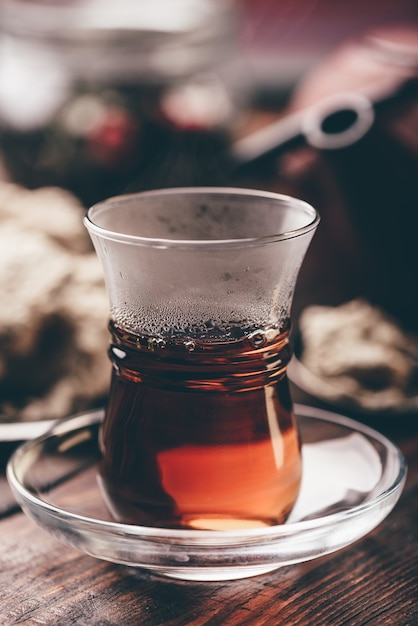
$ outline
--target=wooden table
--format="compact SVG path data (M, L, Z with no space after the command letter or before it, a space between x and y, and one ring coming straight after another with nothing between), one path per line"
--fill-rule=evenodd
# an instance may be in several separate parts
M409 468L407 484L398 504L386 520L368 536L340 552L303 564L287 567L268 574L239 581L216 583L191 583L157 578L147 573L100 561L63 546L40 529L19 510L13 499L2 471L0 482L0 625L7 626L16 624L45 625L109 626L202 625L340 626L345 625L414 626L418 621L418 414L405 418L378 423L379 429L399 445L406 457ZM3 465L11 451L11 445L2 444L0 449ZM294 391L296 401L305 400Z

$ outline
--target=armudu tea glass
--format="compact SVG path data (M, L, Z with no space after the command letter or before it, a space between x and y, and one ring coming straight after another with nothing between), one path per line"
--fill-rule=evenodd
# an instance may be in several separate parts
M289 342L292 300L298 272L320 219L315 209L301 200L269 192L228 188L187 188L160 190L113 198L90 208L84 220L104 270L110 306L110 356L113 366L109 396L99 439L102 456L99 480L105 501L116 521L155 527L219 530L254 528L284 523L296 500L299 490L302 470L299 438L286 372L291 353Z

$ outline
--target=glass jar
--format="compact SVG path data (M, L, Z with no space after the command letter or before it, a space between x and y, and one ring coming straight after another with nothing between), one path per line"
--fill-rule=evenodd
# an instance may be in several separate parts
M222 183L228 151L230 123L234 116L234 106L222 71L232 57L235 41L235 10L233 5L223 0L121 0L116 4L108 0L4 0L0 6L0 148L7 173L11 179L29 188L52 185L70 189L86 206L111 195L156 187Z

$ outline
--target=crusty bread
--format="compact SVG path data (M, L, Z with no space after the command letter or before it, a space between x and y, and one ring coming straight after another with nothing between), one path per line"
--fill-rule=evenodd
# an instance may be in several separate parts
M12 184L1 183L0 190L0 413L4 419L21 419L26 420L56 418L90 407L105 397L110 378L110 364L107 357L108 333L107 329L108 305L101 267L82 222L83 208L71 194L60 189L48 188L30 191Z
M379 309L362 300L358 299L346 303L338 307L310 306L303 311L299 321L303 350L300 359L304 366L319 379L328 382L327 393L333 401L349 397L361 408L377 410L402 408L410 396L418 393L418 338L403 331L392 319Z

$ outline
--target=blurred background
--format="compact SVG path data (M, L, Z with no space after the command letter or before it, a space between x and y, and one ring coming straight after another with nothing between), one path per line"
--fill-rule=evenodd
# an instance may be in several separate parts
M247 52L247 70L256 98L260 97L275 103L287 100L289 94L298 82L311 70L346 41L358 38L370 31L380 28L393 28L400 25L416 24L418 19L418 8L414 0L383 0L379 2L372 0L335 1L330 0L239 0L238 4L241 10L241 30L242 44Z
M303 361L303 346L312 334L336 353L327 329L337 327L334 335L354 325L360 330L338 345L355 346L355 354L344 355L347 367L326 375L335 384L350 379L351 390L333 390L327 399L354 408L395 411L416 408L418 347L417 231L418 223L418 5L416 0L146 0L0 0L0 238L0 291L3 303L0 315L0 412L6 420L58 417L102 402L108 385L107 340L107 306L101 274L81 221L86 207L111 195L161 187L195 185L238 185L294 194L316 205L323 220L304 264L294 303L295 343L299 360ZM313 331L307 315L303 327L298 320L313 306L336 312L339 323L325 322ZM354 318L340 313L342 305L362 302ZM373 338L372 328L381 328L382 315L389 330ZM310 386L297 370L298 384Z
M266 110L271 112L271 120L296 108L303 108L330 94L370 88L381 81L383 89L393 89L416 68L418 8L414 0L355 0L351 2L324 0L243 0L121 0L117 6L107 0L2 0L0 4L0 112L3 176L31 188L54 184L72 190L86 206L125 189L187 183L217 183L233 174L213 165L213 161L231 156L231 142L270 120ZM189 176L185 173L179 152L193 153L194 144L200 148L195 169ZM173 161L162 171L170 156ZM372 93L374 100L384 94ZM330 64L336 52L340 56Z

